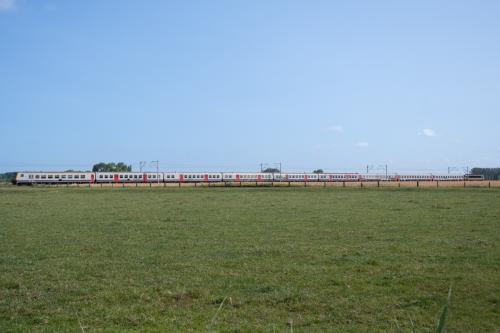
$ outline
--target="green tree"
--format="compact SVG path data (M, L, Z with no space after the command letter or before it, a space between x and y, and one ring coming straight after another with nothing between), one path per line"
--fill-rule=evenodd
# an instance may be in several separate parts
M8 173L4 173L0 174L0 182L13 182L15 179L17 173L15 172L6 172Z
M275 168L267 168L261 172L268 173L279 173L280 171L279 169Z
M316 169L318 170L314 170L313 173L318 174L323 174L324 173L323 169Z
M496 180L500 179L500 168L478 168L476 167L471 170L471 174L474 175L483 175L485 180Z
M126 164L122 162L116 163L112 162L108 163L101 162L96 164L95 164L92 169L93 172L131 172L132 170L132 166L130 165L126 165Z

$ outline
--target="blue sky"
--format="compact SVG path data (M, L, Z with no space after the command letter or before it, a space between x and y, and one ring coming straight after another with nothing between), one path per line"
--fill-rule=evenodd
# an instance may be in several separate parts
M391 171L446 171L448 166L500 166L500 1L423 0L413 1L110 1L0 0L0 139L2 143L0 170L88 169L98 161L125 161L137 169L140 161L159 160L162 170L256 170L260 163L283 162L284 169L307 171L317 168L333 171L361 171L368 165L388 165Z

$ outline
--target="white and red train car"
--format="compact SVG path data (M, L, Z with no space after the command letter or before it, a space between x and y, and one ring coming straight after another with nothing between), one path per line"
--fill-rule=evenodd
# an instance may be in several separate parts
M444 175L422 174L369 174L347 173L324 173L320 174L310 173L265 173L259 172L253 173L247 172L135 172L18 172L15 179L15 183L20 185L27 184L36 184L101 183L201 183L228 182L323 182L396 181L448 181L481 180L485 177L478 175Z

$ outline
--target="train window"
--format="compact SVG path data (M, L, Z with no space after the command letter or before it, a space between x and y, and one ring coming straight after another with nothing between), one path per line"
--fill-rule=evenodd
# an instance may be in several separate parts
M60 178L60 176L58 175L53 176L56 178Z
M53 178L53 175L48 175L48 178L51 179Z
M85 178L85 175L81 175L80 178L83 179Z
M123 179L123 175L119 175L119 178L122 179Z
M62 175L61 177L62 179L66 179L66 175Z
M35 175L35 179L39 179L41 177L39 175Z
M139 177L136 175L134 175L134 178L137 179Z
M42 175L41 177L42 179L46 179L47 176L46 175Z
M33 175L29 175L29 179L33 179Z
M20 177L24 177L24 174L20 174Z
M72 179L73 177L73 175L68 175L68 179Z
M107 179L108 177L107 173L104 177L105 178Z

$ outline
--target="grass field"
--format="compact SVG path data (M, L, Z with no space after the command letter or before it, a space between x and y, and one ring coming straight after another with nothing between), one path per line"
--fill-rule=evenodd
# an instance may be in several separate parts
M27 188L1 187L0 192L0 332L147 332L151 331L234 332L360 332L372 331L409 332L430 332L434 330L451 284L453 288L447 328L451 332L494 332L500 330L500 189L347 189L261 188L149 189Z

